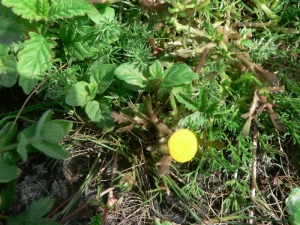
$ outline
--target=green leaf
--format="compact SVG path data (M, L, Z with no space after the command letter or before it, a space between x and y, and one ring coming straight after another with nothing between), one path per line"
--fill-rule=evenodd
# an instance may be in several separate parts
M27 143L27 140L24 134L20 133L20 138L18 148L17 146L17 151L22 161L26 162L27 160L27 151L26 147Z
M0 212L1 212L11 205L13 203L15 194L15 182L13 181L11 181L7 183L5 188L1 188L0 193Z
M112 112L111 102L107 99L103 98L99 101L101 102L96 101L92 101L87 104L85 110L88 116L91 120L93 122L99 127L107 131L110 131L114 126L114 121L112 117L110 116Z
M287 199L285 200L286 204L286 211L287 211L289 215L298 217L300 219L300 188L294 188L291 192ZM300 220L298 221L300 222Z
M17 124L15 124L14 128L10 131L13 124L13 122L8 122L0 131L0 147L2 147L8 145L14 137L16 133L18 128Z
M54 204L55 201L48 196L44 198L41 198L37 201L32 202L29 206L27 206L25 210L28 218L40 218L49 213Z
M115 69L114 73L119 80L122 80L131 85L134 85L139 87L140 88L144 88L146 85L147 84L147 80L144 76L142 72L135 64L131 63L124 63Z
M191 83L193 79L198 79L198 75L191 70L186 64L178 64L174 65L165 71L165 75L166 73L164 80L160 85L160 87L166 88L169 87L179 86L179 85Z
M16 83L18 75L17 68L17 62L15 57L13 54L9 54L6 59L0 59L0 85L4 86L5 87L11 87Z
M300 188L294 188L291 192L287 199L285 200L286 204L286 210L290 216L291 217L287 220L293 225L300 225Z
M96 95L97 91L97 85L95 84L89 84L86 82L82 81L73 85L67 94L65 98L65 101L68 105L73 106L81 106L86 105L89 101L93 100Z
M2 16L0 16L1 25L0 28L0 44L3 44L8 46L15 42L20 41L22 37L24 32L23 33L22 27L13 20L10 18L6 18Z
M115 66L111 64L103 64L96 68L95 67L92 69L90 79L91 83L94 83L98 85L98 89L97 92L98 94L102 94L109 86L112 82L114 78L114 73Z
M47 0L2 0L2 4L8 7L12 7L13 12L21 17L26 19L39 21L47 18L49 10L49 4Z
M58 143L63 139L65 135L65 131L63 129L60 125L55 123L51 121L47 121L49 122L45 122L40 133L39 140L44 140L51 143Z
M198 110L198 108L197 103L194 102L191 98L191 97L186 96L183 94L179 93L175 95L175 96L178 101L179 102L185 105L187 109L192 110Z
M95 52L97 52L97 49L94 47L89 45L89 43L73 42L66 42L65 45L65 49L66 53L76 60L83 60L86 58L92 57Z
M64 120L53 120L52 123L54 123L58 124L62 128L64 132L64 136L65 136L71 131L73 124L72 122Z
M35 134L33 139L34 142L38 140L41 134L41 132L45 123L49 121L50 121L52 114L53 116L53 111L49 110L47 111L43 114L39 120L35 130Z
M97 13L95 9L89 2L90 1L80 0L65 0L61 1L57 0L58 1L55 1L51 8L49 15L50 15L50 19L53 20L65 18L72 18L72 17L85 15L87 13Z
M150 75L149 79L162 78L164 77L164 70L162 65L157 59L149 68L149 75Z
M2 153L0 153L0 172L1 170L0 177L0 182L8 182L14 179L17 174L17 167L15 163L9 163L4 161L4 157Z
M54 53L52 50L56 45L56 43L48 38L44 37L40 34L29 32L30 39L24 42L24 48L19 52L18 57L19 62L17 67L20 76L19 81L19 85L22 86L23 90L26 94L29 94L37 84L40 79L42 79L44 71L50 68L52 63L51 64L51 59L54 58Z
M61 223L57 222L52 219L42 217L49 213L54 204L54 200L49 197L45 197L47 198L42 198L35 202L32 202L28 207L27 205L24 211L17 215L12 217L9 217L7 221L7 225L18 225L22 224L27 225L37 225L41 224L46 225L61 225Z
M96 13L88 14L88 16L91 20L97 24L101 24L104 21L111 21L113 20L115 16L115 12L113 8L106 4L96 4L95 6L99 13Z
M62 159L67 158L69 157L69 153L65 148L60 145L56 143L52 143L45 141L38 141L40 142L33 143L32 146L34 147L45 154L53 158L58 159Z

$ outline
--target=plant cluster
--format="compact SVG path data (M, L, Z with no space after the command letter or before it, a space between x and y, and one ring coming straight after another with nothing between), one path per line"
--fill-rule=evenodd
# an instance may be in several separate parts
M8 88L18 84L29 98L36 92L45 102L40 107L54 106L85 125L93 123L95 129L103 134L101 139L94 142L116 153L115 162L119 154L132 165L130 172L117 176L121 181L118 187L125 193L136 187L146 204L173 192L190 215L193 222L205 223L219 221L244 221L245 217L253 225L256 212L262 218L275 221L284 221L284 217L276 213L268 214L273 208L269 207L262 190L264 186L257 183L257 166L264 164L268 166L281 164L280 168L291 166L284 159L288 158L289 141L295 149L300 146L300 123L299 110L300 106L299 63L299 5L296 1L278 0L265 1L259 0L242 1L194 0L190 1L170 0L153 2L148 0L132 1L105 0L100 2L80 0L49 1L23 0L0 0L0 89ZM53 114L51 110L46 111L37 122L21 130L16 123L22 113L34 110L33 106L20 109L18 113L5 114L0 121L0 172L0 182L5 184L0 193L0 213L13 202L14 182L21 173L17 165L20 160L26 162L29 154L41 152L55 159L69 158L69 152L61 144L62 139L72 131L72 122L60 119L50 120ZM21 214L6 219L8 224L15 224L23 219L52 224L57 223L42 217L52 208L53 202L50 198L43 198L27 207ZM104 224L107 212L122 203L114 198L111 191L104 207L100 197L93 203L104 208L103 216L95 215L90 224ZM299 224L298 193L295 188L286 201L290 224ZM210 189L200 183L198 179L209 180L220 173L219 183ZM143 173L155 180L155 187L142 180ZM161 222L155 219L153 224L170 224L163 216ZM78 193L83 194L84 186L93 179L89 175L85 183ZM96 160L91 173L96 177L98 167ZM277 211L283 210L284 205L277 203ZM34 209L49 205L35 214ZM283 176L290 177L286 170L282 169ZM224 196L221 201L211 196ZM68 205L62 212L67 212L72 206ZM288 184L283 182L280 187L287 188ZM138 148L139 144L142 151L129 150ZM300 153L292 152L297 158ZM137 166L141 162L145 167Z

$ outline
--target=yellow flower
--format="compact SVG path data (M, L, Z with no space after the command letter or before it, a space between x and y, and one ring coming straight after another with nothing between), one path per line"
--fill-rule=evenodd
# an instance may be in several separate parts
M191 160L195 155L197 151L198 146L197 139L193 132L187 129L181 129L172 134L168 141L168 145L169 151L171 156L175 161L183 163Z

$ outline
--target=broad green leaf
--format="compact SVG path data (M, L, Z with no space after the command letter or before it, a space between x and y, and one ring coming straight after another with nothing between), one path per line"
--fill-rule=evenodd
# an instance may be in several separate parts
M66 18L72 18L72 17L85 15L87 13L97 13L95 8L91 5L89 1L81 0L64 0L62 1L59 0L55 1L51 8L49 15L51 20L61 19Z
M18 15L26 19L39 21L40 20L47 19L48 14L49 10L49 4L47 0L2 0L2 4L8 7L12 7L13 12Z
M38 140L41 134L43 128L46 122L50 121L52 114L53 116L53 111L49 110L47 111L43 114L39 120L37 125L36 126L35 135L33 139L34 142Z
M9 49L10 51L9 46L4 45L0 43L0 58L2 62L6 57L7 59L7 57L9 54Z
M4 210L13 203L15 194L15 183L14 181L10 181L10 182L6 184L6 187L1 188L0 193L0 212L2 212Z
M62 128L64 132L64 136L65 136L71 131L73 124L72 122L64 120L54 120L50 122L58 124Z
M20 143L21 139L21 134L23 134L27 140L31 140L32 142L31 138L32 140L35 135L36 131L36 129L37 125L32 125L24 129L18 134L17 138Z
M122 80L131 85L134 85L139 87L140 88L144 88L146 85L147 84L147 80L144 76L142 72L135 64L125 63L117 67L114 72L116 76L119 80Z
M101 102L96 101L92 101L87 104L85 110L88 116L91 120L94 123L101 128L107 131L111 130L114 126L114 121L112 117L110 115L112 112L111 102L107 99L104 99L104 98L99 101Z
M95 6L99 13L96 13L88 14L88 16L91 20L97 24L101 24L101 22L106 21L111 21L113 20L115 16L115 12L113 8L106 4L96 4Z
M147 79L163 78L164 76L164 70L162 65L157 59L149 68L149 74L151 76Z
M92 100L93 100L96 95L97 91L97 85L95 84L90 84L86 82L82 81L73 85L69 91L65 98L65 101L68 105L73 106L81 106L85 105Z
M20 25L18 24L10 18L6 18L2 16L0 16L1 25L0 28L0 44L9 45L15 42L20 41L24 33Z
M83 60L92 56L97 50L95 47L91 46L87 43L75 42L67 42L65 45L65 50L70 56L76 60Z
M27 160L27 150L26 148L27 142L26 138L24 134L20 133L20 137L19 144L17 148L17 151L22 161L26 162Z
M18 66L17 66L20 77L19 80L19 85L22 86L23 90L26 94L29 94L37 84L40 79L42 79L44 71L50 68L51 64L51 59L54 58L54 53L52 50L56 45L56 43L48 38L41 35L33 32L29 32L30 39L24 42L24 48L19 52L18 57Z
M64 130L63 129L60 125L55 123L51 121L47 121L49 122L45 122L40 133L39 140L44 140L51 143L58 143L64 138L65 134Z
M24 211L17 215L12 217L9 217L7 221L7 225L18 225L22 224L27 225L41 225L39 224L48 225L61 225L61 223L57 222L52 219L42 217L49 213L54 204L55 201L49 197L41 198L37 201L32 202L28 207L27 205Z
M14 137L16 133L18 128L18 127L16 123L15 125L12 130L11 130L13 123L14 122L8 122L0 131L0 147L2 147L8 145Z
M165 88L177 86L184 84L188 84L192 82L192 80L197 79L198 77L198 75L191 70L186 64L176 64L174 65L165 71L165 75L166 73L164 80L159 86Z
M15 163L9 163L4 161L4 158L2 153L0 153L0 172L1 170L0 177L0 182L8 182L14 179L17 174L17 167Z
M43 197L41 198L37 201L32 202L29 206L28 205L25 210L27 218L40 218L44 216L48 213L49 213L54 204L55 201L48 196L44 198Z
M300 217L300 188L294 188L291 192L288 197L285 201L286 203L286 210L289 214L290 215L294 215L298 213Z
M97 93L100 94L104 92L109 86L112 82L114 78L114 73L115 66L111 64L103 64L98 67L97 68L93 67L90 78L91 83L94 83L98 85L98 88Z
M16 83L18 75L17 68L17 62L15 57L12 53L5 58L3 60L1 57L0 62L0 85L1 85L5 87L11 87Z
M40 142L33 143L32 146L34 147L45 154L53 158L57 159L61 159L68 158L69 156L69 152L62 146L56 143L52 143L45 141L38 141Z

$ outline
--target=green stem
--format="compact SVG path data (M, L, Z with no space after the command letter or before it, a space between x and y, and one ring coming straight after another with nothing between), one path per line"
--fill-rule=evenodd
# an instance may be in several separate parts
M13 144L12 144L5 146L1 148L0 149L0 153L1 153L12 150L16 149L18 147L19 143L15 143Z

